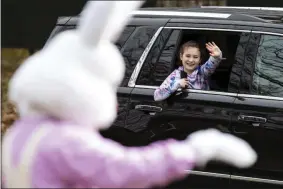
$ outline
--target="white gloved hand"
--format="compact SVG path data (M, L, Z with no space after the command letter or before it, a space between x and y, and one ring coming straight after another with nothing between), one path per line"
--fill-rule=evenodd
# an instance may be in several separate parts
M206 130L200 131L195 132L188 136L187 141L192 148L196 151L196 165L204 167L210 160L214 160L226 163L239 168L246 168L251 166L255 163L257 159L257 155L256 153L247 142L241 139L229 134L222 133L215 129L210 129Z

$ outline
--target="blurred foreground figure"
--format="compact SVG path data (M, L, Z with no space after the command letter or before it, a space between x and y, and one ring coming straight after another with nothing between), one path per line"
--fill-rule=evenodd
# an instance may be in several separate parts
M177 179L184 178L187 174L184 170L192 169L196 166L205 166L208 161L213 160L221 161L240 168L245 168L254 164L257 158L256 154L250 146L242 140L215 130L207 130L194 133L183 141L171 140L153 143L149 146L140 148L122 146L115 142L100 136L98 130L109 128L116 117L117 103L116 92L124 74L125 68L123 59L113 42L117 39L130 18L130 12L137 9L143 4L139 1L92 1L87 4L81 15L81 19L76 30L62 32L51 41L44 49L27 59L14 75L10 82L9 91L10 100L16 105L21 117L7 132L3 140L3 163L4 187L9 188L76 188L80 187L117 188L133 187L146 188L154 186L163 186ZM107 58L111 54L111 59Z

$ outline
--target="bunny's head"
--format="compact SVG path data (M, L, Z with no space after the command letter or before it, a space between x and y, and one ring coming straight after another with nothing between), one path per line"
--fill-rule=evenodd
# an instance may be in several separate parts
M114 43L120 35L131 16L131 12L141 6L142 1L88 1L80 16L80 20L77 29L63 32L54 37L43 49L27 59L15 73L10 81L9 92L9 98L17 107L21 117L46 116L55 117L62 120L67 120L79 124L93 127L100 129L109 127L116 117L117 107L117 102L116 95L117 89L123 78L125 67L123 58Z

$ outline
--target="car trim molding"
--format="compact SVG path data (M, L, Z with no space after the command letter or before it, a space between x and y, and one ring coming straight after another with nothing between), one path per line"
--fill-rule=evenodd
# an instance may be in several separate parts
M283 98L282 97L268 96L257 95L245 94L238 94L238 97L247 98L263 99L268 100L274 100L283 101Z
M212 28L196 27L180 27L168 26L163 28L170 29L178 29L193 30L200 30L215 31L221 31L236 32L247 32L247 33L251 32L251 30L237 29L233 29L217 28Z
M227 92L215 91L197 90L198 89L186 89L188 92L195 93L207 94L216 95L230 96L246 98L253 98L269 100L274 100L283 101L283 99L282 97L264 96L259 95L243 94L231 93ZM138 85L135 85L135 88L153 89L157 89L159 87L157 86ZM181 91L179 88L178 91Z
M265 179L253 177L249 177L243 176L234 175L219 173L206 172L200 171L190 170L186 170L185 172L192 175L204 176L213 177L223 178L235 180L249 181L251 182L264 183L278 185L283 185L283 181L277 180Z
M152 38L146 47L140 58L137 63L133 72L129 80L128 85L130 87L134 87L140 71L144 62L148 55L153 45L163 28L164 27L160 27L153 36Z
M190 12L172 11L153 11L139 10L137 11L133 11L132 14L135 15L142 15L159 16L171 16L188 17L202 17L219 18L227 18L232 15L231 14L223 13L214 13L196 12Z
M250 181L251 182L264 183L276 185L283 185L283 181L277 180L266 179L253 177L240 176L236 175L231 175L231 179L234 180Z
M270 35L283 36L283 34L271 32L259 31L252 31L252 33L265 34Z
M201 6L201 8L217 8L222 9L220 8L225 9L246 9L261 10L268 10L279 11L283 11L283 8L275 7L248 7L232 6Z
M198 90L194 89L186 89L186 91L193 93L209 94L216 95L231 96L237 97L236 96L238 95L235 93L230 93L226 92L214 91ZM152 89L156 89L159 87L157 86L153 86L139 85L135 85L135 88L139 88ZM181 91L181 89L176 90L179 91Z
M230 179L231 178L230 174L217 173L207 172L200 171L190 170L189 170L184 171L188 174L200 176L215 177L219 178L223 178Z

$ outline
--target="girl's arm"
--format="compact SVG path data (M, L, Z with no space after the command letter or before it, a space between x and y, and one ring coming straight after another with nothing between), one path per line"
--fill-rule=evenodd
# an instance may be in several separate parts
M164 100L170 96L173 93L180 87L180 75L179 70L176 69L166 78L159 88L156 89L154 93L154 100L156 101L160 101Z
M209 51L210 57L207 62L203 65L201 66L200 70L202 74L206 77L208 77L213 74L216 69L221 61L222 57L222 52L218 46L213 42L208 42L210 43L206 43L206 49Z
M221 61L222 57L222 53L221 52L220 56L216 57L210 56L210 57L206 63L201 66L200 70L203 75L207 77L208 77L214 73L216 69L219 65Z

